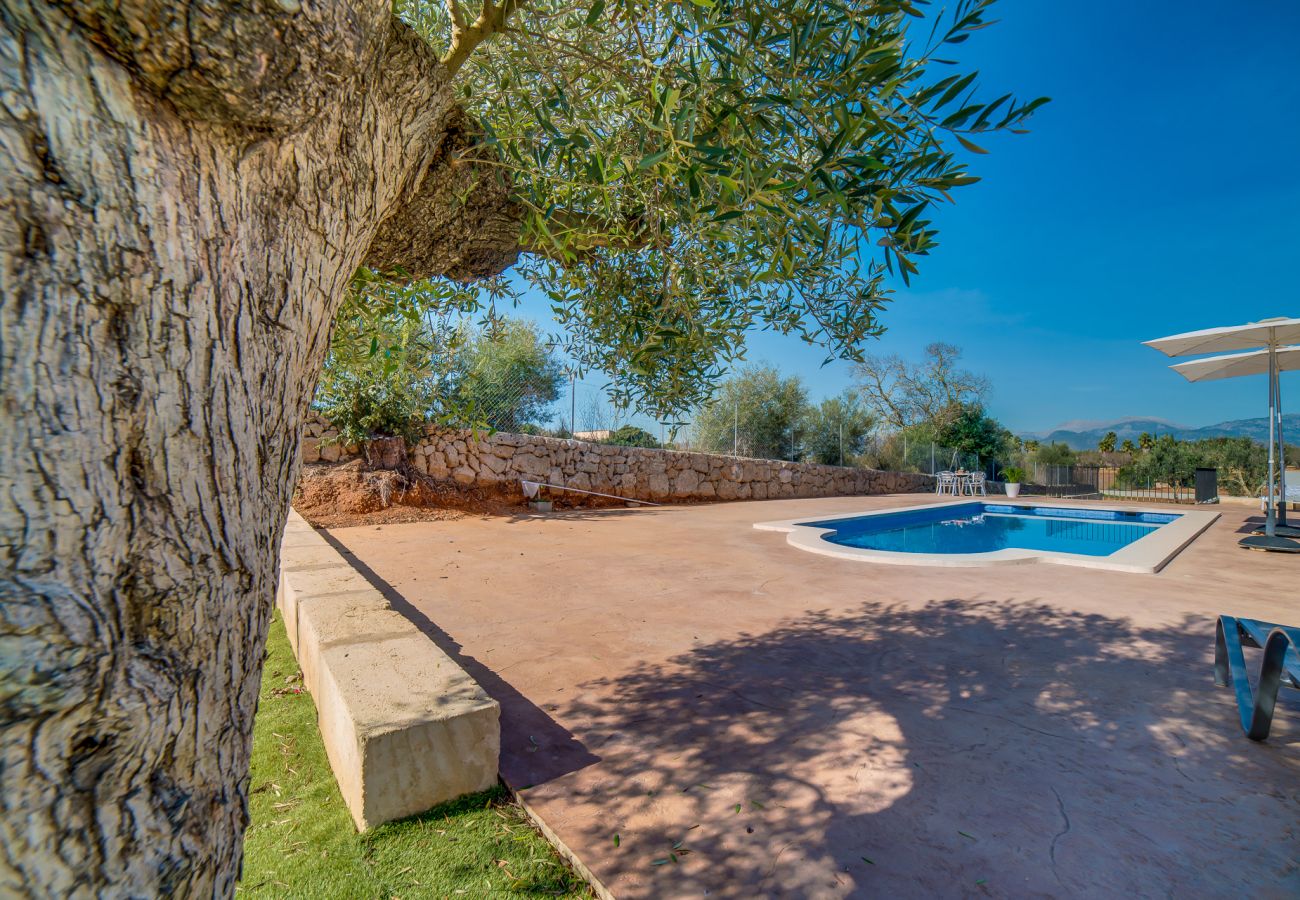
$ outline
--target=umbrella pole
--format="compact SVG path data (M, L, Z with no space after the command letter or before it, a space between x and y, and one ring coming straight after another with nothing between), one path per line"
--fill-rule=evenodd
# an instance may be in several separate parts
M1277 449L1279 464L1279 505L1277 517L1277 524L1284 528L1288 526L1287 519L1286 460L1282 410L1280 392L1280 367L1275 366L1274 379L1274 391L1277 413Z
M1269 345L1269 368L1268 372L1269 394L1269 437L1267 499L1265 533L1269 537L1275 536L1276 519L1275 496L1275 480L1276 424L1276 375L1275 344L1271 339Z

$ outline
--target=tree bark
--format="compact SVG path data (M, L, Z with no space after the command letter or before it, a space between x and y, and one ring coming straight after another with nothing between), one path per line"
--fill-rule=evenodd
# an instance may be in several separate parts
M325 354L334 314L353 270L366 259L465 279L497 273L518 253L518 215L494 171L462 160L457 151L471 132L431 51L390 13L388 0L286 0L223 4L214 0L64 0L53 9L33 0L0 1L0 562L0 895L65 896L232 895L241 860L252 727L282 530L296 473L300 426Z

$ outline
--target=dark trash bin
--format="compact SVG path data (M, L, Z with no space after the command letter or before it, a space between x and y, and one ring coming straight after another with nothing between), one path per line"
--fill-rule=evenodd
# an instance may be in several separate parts
M1199 504L1206 503L1218 503L1217 468L1196 468L1195 473L1195 502Z

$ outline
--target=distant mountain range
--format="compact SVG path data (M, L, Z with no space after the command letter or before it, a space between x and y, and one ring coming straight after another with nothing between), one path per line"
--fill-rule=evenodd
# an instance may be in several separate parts
M1106 422L1080 421L1067 422L1048 432L1022 435L1046 443L1052 442L1065 443L1074 449L1096 449L1098 442L1110 431L1116 432L1118 443L1130 438L1136 443L1140 434L1147 432L1157 436L1169 434L1180 440L1197 440L1202 438L1243 436L1252 438L1262 444L1268 440L1268 417L1247 419L1230 421L1202 427L1187 426L1155 418L1127 418ZM1300 443L1300 413L1283 414L1283 430L1289 444Z

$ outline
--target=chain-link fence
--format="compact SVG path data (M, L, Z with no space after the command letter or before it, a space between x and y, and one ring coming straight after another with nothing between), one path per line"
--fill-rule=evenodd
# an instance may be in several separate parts
M994 479L1004 464L995 458L983 458L978 454L943 446L933 441L912 441L902 434L878 435L873 441L872 450L868 455L879 467L933 475L946 471L979 471Z
M662 421L640 410L619 408L610 398L604 381L591 377L581 378L562 371L545 378L515 376L499 379L475 389L467 410L490 427L502 431L541 433L596 442L614 441L739 457L876 468L932 474L947 470L984 471L993 478L999 463L930 442L911 442L904 436L866 431L861 416L846 414L841 418L816 409L809 414L805 409L794 423L772 415L746 416L738 406L702 411L671 421Z
M580 377L559 368L546 371L515 372L459 387L464 414L499 431L540 433L595 442L615 442L714 453L731 457L782 460L933 474L949 470L982 471L994 479L1004 463L933 443L911 441L904 435L869 430L870 420L856 411L804 406L783 416L770 409L748 414L737 404L719 404L672 421L662 421L640 410L620 408L610 398L605 381L596 377Z
M640 411L621 408L611 400L604 382L593 378L580 378L571 372L554 367L510 372L503 376L496 373L490 378L466 378L447 390L455 392L458 418L505 432L538 433L593 441L636 440L644 444L671 441L675 423L660 422Z

